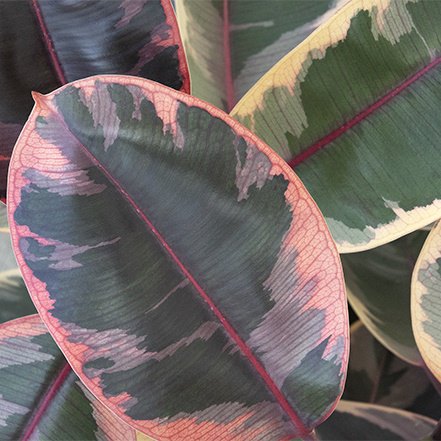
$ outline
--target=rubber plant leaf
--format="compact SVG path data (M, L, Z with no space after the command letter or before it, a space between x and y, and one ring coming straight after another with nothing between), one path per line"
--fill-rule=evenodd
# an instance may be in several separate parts
M323 22L334 14L347 0L279 0L271 2L270 8L267 2L260 0L239 1L235 0L176 0L177 16L187 56L192 82L192 94L209 102L226 111L230 111L238 101L260 77L285 55L303 40Z
M322 211L341 252L361 251L389 242L440 218L441 198L441 174L438 133L441 127L437 112L441 102L440 87L441 29L433 23L441 21L441 2L422 0L355 0L350 2L268 72L233 109L232 115L269 144L294 168Z
M189 79L185 57L174 13L169 0L99 0L95 1L81 0L66 0L52 1L30 0L0 2L0 197L5 197L6 179L10 155L18 135L32 108L31 91L49 92L70 81L97 74L130 74L154 80L189 93Z
M411 283L413 268L427 236L429 232L423 231L416 231L399 239L371 250L341 256L343 265L349 302L361 320L373 335L393 353L409 363L422 366L423 361L416 345L412 328L410 308L411 296Z
M23 441L38 439L58 441L62 439L146 441L145 437L123 422L90 394L74 373L37 314L0 324L0 416L0 439L19 439Z
M434 226L425 243L415 266L412 281L412 291L411 302L412 324L416 342L423 358L427 366L431 371L437 380L441 383L441 329L439 315L441 312L441 221Z
M351 346L347 379L343 396L344 400L358 401L398 408L427 416L437 420L441 419L441 398L428 376L423 368L411 365L401 360L379 343L362 323L358 321L351 326Z
M431 439L430 436L438 421L416 414L401 410L383 406L342 400L333 414L324 424L317 429L318 439L328 441L332 440L339 441L360 441L383 440L398 441L396 440L414 441L420 439Z
M18 268L12 248L11 241L7 219L7 214L6 205L0 202L0 323L30 314L35 313L35 308L32 302Z
M36 95L36 105L15 148L10 171L8 205L13 244L27 285L42 318L80 378L99 400L137 429L157 439L282 439L296 435L308 437L313 427L330 415L342 391L348 355L347 308L339 257L321 213L291 168L265 144L219 109L192 97L150 81L127 76L101 76L75 82L45 96Z

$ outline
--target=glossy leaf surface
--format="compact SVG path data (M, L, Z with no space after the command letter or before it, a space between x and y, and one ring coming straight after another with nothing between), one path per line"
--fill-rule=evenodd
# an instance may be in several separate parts
M425 239L428 233L424 231L416 231L397 240L374 249L358 253L342 255L342 260L349 301L359 317L374 336L396 355L406 361L416 365L422 365L422 360L416 345L412 328L410 312L410 289L413 269Z
M230 111L241 97L245 94L256 81L285 55L302 41L323 22L334 14L348 0L282 0L272 1L271 5L261 0L177 0L176 4L178 20L187 55L192 81L192 94L209 102L226 111Z
M322 211L341 252L361 251L389 242L432 222L440 217L441 199L441 173L439 149L439 134L441 127L438 110L441 103L440 72L441 29L435 24L441 22L441 2L426 0L354 0L349 3L266 74L233 109L232 115L264 140L293 166Z
M151 79L184 91L189 91L188 72L174 13L168 0L66 0L48 1L31 0L27 1L2 1L0 5L0 197L5 195L6 176L10 155L18 135L32 108L31 90L43 93L50 92L66 82L96 74L114 73L135 75Z
M374 440L391 441L404 440L411 441L427 439L437 424L435 420L416 414L389 407L341 400L336 410L326 422L316 430L320 440L332 441L370 441Z
M136 441L136 432L116 417L90 394L79 381L53 340L38 315L32 315L5 323L0 325L0 440L20 440L24 441L42 439L50 441L71 440L93 440Z
M36 97L37 103L15 150L10 173L8 203L14 245L28 287L43 319L83 382L107 405L140 430L158 439L279 439L306 434L330 413L342 391L347 359L347 309L339 257L320 212L294 173L271 149L221 111L191 97L149 81L123 76L103 76L75 82L49 95Z
M424 245L415 267L412 282L412 294L411 301L412 323L417 345L426 364L438 381L441 381L441 326L440 322L441 306L441 223L438 223L430 233Z
M7 213L6 206L0 202L0 323L30 314L35 313L35 308L32 302L18 268L12 248L11 239L7 219Z
M423 369L409 364L395 356L376 340L360 321L351 326L351 347L347 379L343 399L348 400L365 402L398 408L427 416L437 420L441 417L441 398Z

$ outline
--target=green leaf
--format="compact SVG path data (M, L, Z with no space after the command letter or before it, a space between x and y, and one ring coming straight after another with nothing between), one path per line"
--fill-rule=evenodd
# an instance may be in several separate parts
M43 439L48 441L73 440L101 440L105 439L135 441L137 437L136 431L121 421L91 395L81 383L54 342L38 315L33 315L0 324L0 439L5 440L19 440Z
M441 221L434 226L425 243L415 266L412 281L411 309L412 317L412 324L417 345L426 364L438 381L441 382L441 328L440 324L441 302Z
M176 0L177 15L187 55L192 82L192 94L209 102L226 111L230 111L236 103L260 77L285 55L302 41L324 21L335 13L347 0L281 0L271 1L271 5L261 0Z
M321 440L332 441L330 440L343 441L370 441L374 440L391 441L404 440L413 441L422 439L430 435L437 423L435 420L416 414L388 407L341 400L336 410L326 422L317 429L318 438Z
M440 74L441 70L441 28L433 24L441 21L441 2L426 0L353 0L344 7L268 72L242 99L231 112L233 116L248 127L287 160L298 174L322 211L341 252L361 251L389 242L433 222L440 217L441 199L441 171L439 149L439 134L441 127L438 110L441 104Z
M189 77L184 53L174 13L169 0L78 0L60 1L30 0L26 1L0 1L0 198L5 196L7 169L12 150L19 133L32 108L31 90L46 93L68 82L96 74L129 74L151 79L189 93Z
M10 171L8 203L14 246L28 288L41 316L82 381L102 402L135 427L153 437L183 439L242 437L248 440L310 434L311 429L330 414L342 391L348 354L347 306L339 257L321 214L295 174L272 150L223 112L195 98L146 80L125 76L101 76L72 83L46 96L36 96L37 103L14 151Z
M441 416L441 398L423 369L409 364L396 357L377 341L360 321L351 326L351 347L347 379L343 399L348 400L365 402L398 408L427 416L438 420Z
M411 364L422 365L422 360L416 345L413 334L410 313L410 289L413 268L428 232L422 231L416 231L393 242L365 252L343 255L341 256L345 275L348 297L351 305L370 332L394 354Z
M18 268L12 248L11 241L7 219L7 214L6 205L0 202L0 323L30 314L35 313L35 308L32 302Z

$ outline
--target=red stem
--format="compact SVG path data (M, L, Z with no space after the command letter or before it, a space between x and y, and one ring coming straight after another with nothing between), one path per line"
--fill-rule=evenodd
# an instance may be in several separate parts
M227 112L231 111L235 104L235 97L232 73L231 51L230 44L230 33L229 10L229 0L223 0L223 40L224 62L224 73L226 89Z
M42 418L47 409L58 392L71 371L70 365L65 361L63 366L55 378L50 385L47 391L37 406L37 411L33 413L24 430L24 434L21 441L28 441L31 437Z
M404 90L441 62L441 57L438 57L426 66L393 89L385 95L338 128L333 131L316 142L305 150L301 152L287 163L293 168L303 162L310 157L329 144L366 118L387 103Z
M67 81L61 65L58 58L55 50L50 36L43 17L42 13L37 0L31 0L31 4L36 16L43 38L46 47L49 54L50 59L54 68L59 81L63 85L67 83Z

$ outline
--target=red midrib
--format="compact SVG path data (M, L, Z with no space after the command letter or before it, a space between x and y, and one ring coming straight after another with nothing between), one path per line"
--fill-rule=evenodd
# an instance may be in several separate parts
M55 378L52 382L47 391L43 397L37 405L37 411L32 414L31 418L28 422L25 427L23 436L21 441L28 441L31 437L49 406L60 389L67 377L71 371L70 365L64 360L64 365Z
M359 113L354 117L327 135L317 141L312 145L298 154L287 163L293 168L302 163L309 158L332 142L380 108L406 89L412 84L441 62L441 57L437 57L430 63L413 75L375 102Z
M67 81L63 69L57 55L47 28L40 8L37 0L31 0L31 4L35 13L43 38L46 47L51 61L59 81L63 85L67 83Z
M227 112L230 112L233 108L235 104L235 95L232 74L231 48L230 45L230 31L229 8L229 0L223 0L223 41L224 63L224 75L226 91L226 96Z
M136 202L95 156L80 142L70 130L63 118L56 111L55 116L59 118L68 133L71 134L83 150L85 154L101 171L133 208L135 212L147 226L182 272L187 278L210 308L224 327L226 332L237 345L248 360L260 376L279 404L289 417L298 433L295 435L309 439L311 432L303 423L284 395L275 383L264 367L256 357L248 346L224 316L211 298L204 290L184 265L165 239L146 215L141 209ZM46 99L45 96L39 95L39 99Z

